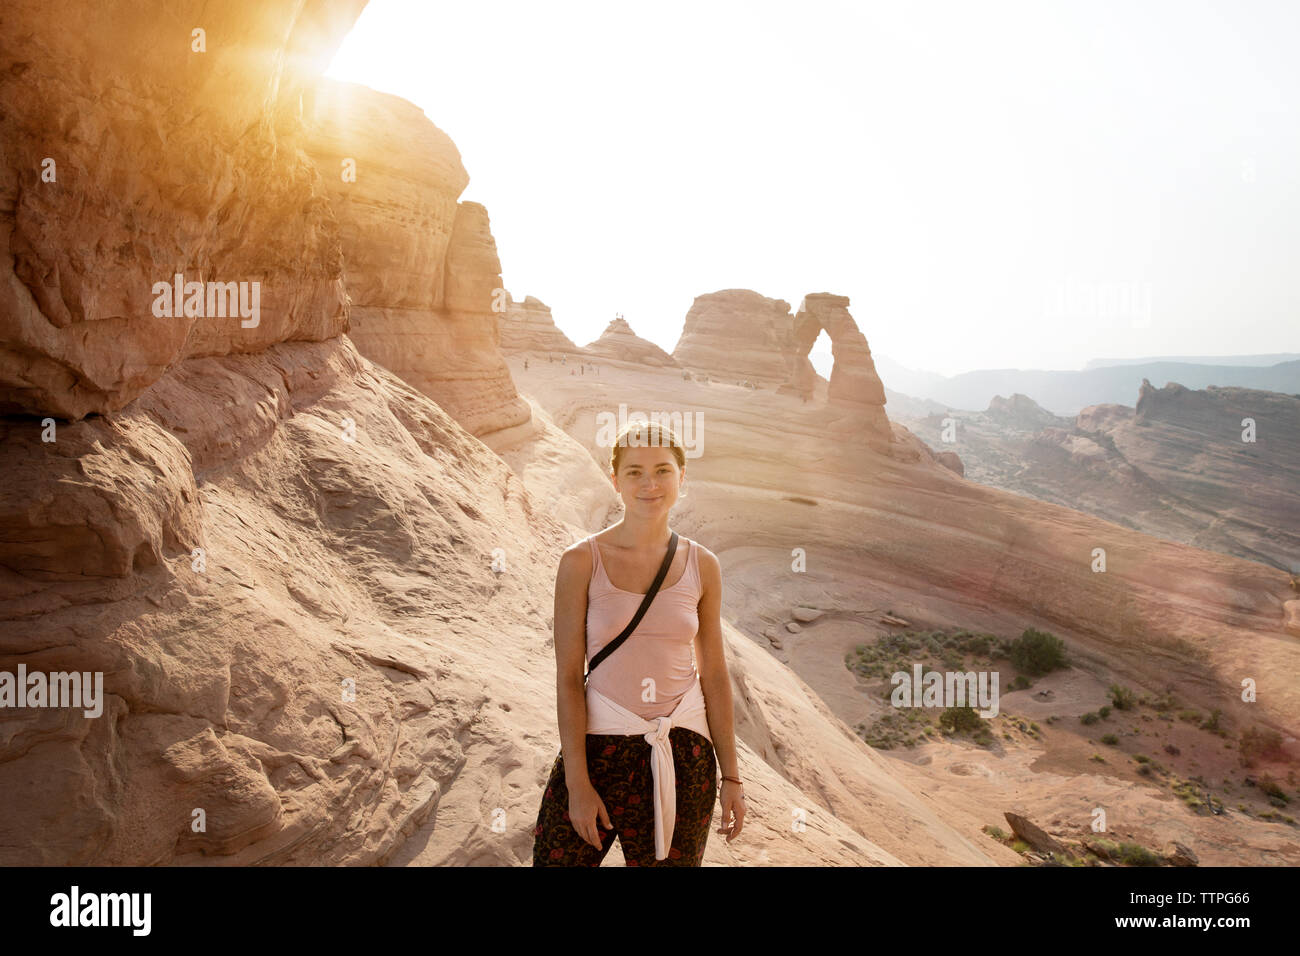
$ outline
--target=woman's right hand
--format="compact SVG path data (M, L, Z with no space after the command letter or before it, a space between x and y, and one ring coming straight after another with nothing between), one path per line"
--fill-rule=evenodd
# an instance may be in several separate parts
M594 787L589 780L584 784L569 788L569 809L570 823L579 836L598 849L603 848L597 827L598 820L607 831L613 829L604 804Z

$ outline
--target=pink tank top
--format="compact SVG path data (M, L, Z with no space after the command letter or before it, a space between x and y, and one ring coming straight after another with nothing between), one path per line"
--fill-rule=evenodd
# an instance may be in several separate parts
M677 583L662 586L637 626L628 638L592 672L588 683L611 700L646 719L670 715L697 678L692 641L698 632L698 605L702 592L696 545L683 538L689 550L685 569ZM615 588L605 570L594 534L587 539L593 555L593 573L589 585L586 627L587 657L589 661L629 624L645 595Z

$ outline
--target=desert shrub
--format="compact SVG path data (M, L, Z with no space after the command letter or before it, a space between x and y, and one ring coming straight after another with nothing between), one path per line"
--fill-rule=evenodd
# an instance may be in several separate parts
M1032 675L1040 675L1067 666L1063 641L1049 633L1029 628L1010 646L1010 659L1017 669Z
M1114 746L1118 744L1118 738L1114 733L1109 733L1102 736L1100 739L1103 744Z
M994 825L987 825L982 829L985 833L994 839L1000 841L1004 841L1008 839L1008 835L998 827Z
M1166 753L1176 756L1181 754L1180 748L1173 744L1167 744L1164 749Z
M954 732L987 730L983 721L975 710L969 706L947 708L939 717L940 726Z
M1272 803L1276 806L1284 806L1291 801L1284 791L1272 777L1264 775L1256 782L1259 789L1267 795Z
M1159 697L1151 699L1149 702L1153 709L1160 711L1170 710L1177 706L1178 702L1172 691L1167 691Z
M1134 843L1126 842L1118 845L1116 852L1119 861L1125 864L1135 866L1160 866L1163 862L1159 856L1141 845Z
M1098 710L1098 714L1102 719L1108 718L1111 712L1111 708L1110 705L1104 705Z
M1211 713L1201 724L1201 728L1210 731L1218 731L1220 727L1219 723L1222 711L1216 708Z
M1097 723L1099 719L1097 714L1089 711L1088 713L1082 714L1079 719L1084 725L1091 725Z
M1282 749L1282 739L1280 734L1276 731L1266 728L1257 729L1252 727L1242 731L1240 739L1240 751L1243 762L1248 762L1258 758L1279 758L1285 755Z
M1009 686L1012 691L1017 690L1026 689L1032 686L1032 683L1023 674L1016 676Z
M1131 710L1136 704L1136 698L1132 690L1117 684L1112 684L1109 689L1109 695L1115 708L1119 710Z

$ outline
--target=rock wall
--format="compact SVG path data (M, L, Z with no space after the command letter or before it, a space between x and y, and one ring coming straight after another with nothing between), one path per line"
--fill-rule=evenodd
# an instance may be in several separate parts
M0 11L0 129L5 161L0 172L0 267L10 276L0 284L0 413L24 412L73 419L122 407L183 358L261 351L275 342L329 339L348 328L337 226L301 142L300 95L354 22L365 0L278 0L259 4L179 2L165 5L114 2L77 5L73 28L49 2L11 0ZM209 314L228 302L188 283L243 283L249 319ZM162 315L155 283L172 283L181 274L182 315Z
M486 209L478 203L457 201L469 180L455 145L418 107L405 100L358 85L324 80L316 85L307 112L310 131L309 147L337 215L352 308L351 336L363 354L397 374L441 405L472 433L482 435L529 421L530 410L517 392L499 350L498 307L505 305L501 268Z

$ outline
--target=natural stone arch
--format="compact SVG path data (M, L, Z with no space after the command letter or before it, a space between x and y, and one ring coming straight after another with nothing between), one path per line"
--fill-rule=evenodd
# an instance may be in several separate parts
M844 402L878 407L882 416L886 400L882 383L876 371L867 340L848 311L849 297L825 293L818 293L805 296L795 317L791 337L791 371L789 380L778 391L812 397L817 374L808 356L821 331L825 330L832 343L833 365L828 391L828 399L833 402Z

